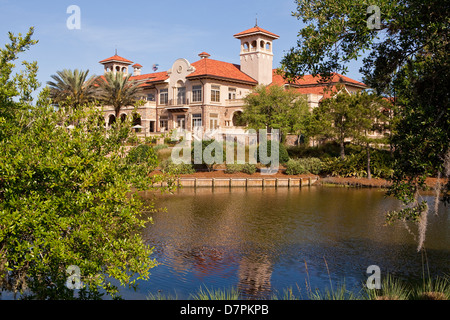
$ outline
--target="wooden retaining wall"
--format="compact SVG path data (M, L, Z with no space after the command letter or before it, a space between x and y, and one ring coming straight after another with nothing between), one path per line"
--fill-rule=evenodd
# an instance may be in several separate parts
M238 187L243 187L247 188L256 187L269 188L288 187L286 188L295 187L310 186L316 182L319 178L313 177L307 178L178 178L176 183L180 186L189 188L190 187L196 188L205 187L214 188L223 187L227 188Z

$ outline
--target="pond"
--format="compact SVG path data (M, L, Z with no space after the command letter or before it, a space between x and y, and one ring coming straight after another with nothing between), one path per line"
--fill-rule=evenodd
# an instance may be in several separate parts
M155 247L152 257L160 264L151 270L149 281L140 281L138 291L121 290L124 299L145 299L151 293L186 299L202 287L219 289L238 288L245 299L270 299L274 293L281 297L284 289L291 288L297 296L307 300L307 288L322 290L345 283L346 288L358 293L368 278L367 268L371 265L378 265L382 275L391 274L407 281L421 281L425 257L417 251L416 226L399 222L389 226L385 226L385 212L401 208L398 200L386 196L382 189L311 186L312 187L267 189L251 188L181 189L170 195L157 196L156 207L167 207L167 212L152 213L154 224L148 226L143 232L145 242ZM425 246L427 265L432 275L450 274L449 260L450 246L450 226L449 209L442 205L439 209L439 215L429 214ZM424 197L431 202L433 197Z

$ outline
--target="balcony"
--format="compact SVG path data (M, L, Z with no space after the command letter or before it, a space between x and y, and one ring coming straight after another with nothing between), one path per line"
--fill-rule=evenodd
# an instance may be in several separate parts
M242 106L244 103L243 99L226 99L225 101L225 105L228 106Z
M183 105L189 104L189 99L183 98L178 98L174 99L169 99L168 104L166 105L171 106L185 106Z

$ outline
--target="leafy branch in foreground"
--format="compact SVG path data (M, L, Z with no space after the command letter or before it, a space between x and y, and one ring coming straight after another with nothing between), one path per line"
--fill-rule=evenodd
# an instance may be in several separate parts
M426 214L421 211L418 195L425 187L425 178L432 176L443 182L436 184L436 205L440 200L446 204L450 203L450 160L446 160L450 153L450 120L448 87L450 70L450 41L449 26L450 6L439 0L404 0L400 1L376 0L369 2L362 0L297 0L297 10L292 14L307 25L300 30L297 46L292 48L282 60L282 69L287 78L291 79L300 77L307 73L318 74L326 81L333 72L345 74L348 64L365 54L360 72L364 75L363 81L380 95L389 95L394 103L394 117L391 127L391 144L395 160L392 186L388 193L403 201L407 208L396 217L416 219L419 212L423 213L419 219L421 224L426 226ZM370 17L367 10L370 5L378 6L380 13L380 28L369 28L367 22Z
M106 130L99 122L102 112L92 105L79 106L76 110L70 104L60 103L57 111L52 105L49 89L44 88L34 106L30 103L29 94L36 86L36 68L28 68L25 72L10 78L13 71L12 60L17 58L17 54L35 43L31 29L27 37L11 37L12 43L2 50L0 92L0 289L20 294L23 298L46 299L97 298L105 293L116 298L118 290L115 284L134 286L137 280L149 278L149 270L157 264L151 257L152 247L144 243L139 231L152 220L145 216L145 212L152 209L152 204L146 205L138 196L134 189L151 189L152 184L163 178L149 174L155 167L155 162L127 163L123 143L130 133L131 123L126 122ZM83 286L78 293L64 285L69 275L65 272L70 265L78 265Z

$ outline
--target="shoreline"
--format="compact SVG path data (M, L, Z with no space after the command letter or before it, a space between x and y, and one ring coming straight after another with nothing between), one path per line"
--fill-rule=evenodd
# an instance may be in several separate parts
M287 175L281 170L274 174L268 175L263 175L258 172L253 174L249 174L240 172L234 173L225 173L224 170L217 170L209 172L207 171L202 172L198 172L191 174L182 174L178 175L178 179L221 179L219 180L228 179L256 179L260 180L289 179L296 180L301 179L305 181L311 179L310 185L330 185L354 187L380 188L385 189L389 187L392 183L386 179L376 178L369 179L365 178L349 177L331 177L333 176L322 177L318 175L311 174L293 175ZM434 190L438 178L426 178L426 185L432 190ZM442 179L441 183L446 183Z

